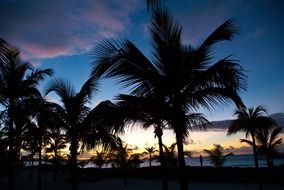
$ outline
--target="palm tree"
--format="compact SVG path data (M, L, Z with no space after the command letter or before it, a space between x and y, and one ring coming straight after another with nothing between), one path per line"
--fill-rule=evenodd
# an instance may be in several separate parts
M116 118L109 118L108 115L111 115L111 112L115 112L116 106L109 101L106 101L101 103L91 110L86 104L89 103L92 97L92 94L97 88L98 83L95 77L90 77L83 85L79 92L77 94L71 84L66 81L62 80L55 80L50 86L47 90L46 94L51 92L55 92L61 99L62 105L57 104L58 112L63 122L61 125L66 132L66 139L70 144L70 153L71 157L70 161L72 184L72 189L75 190L78 188L77 179L77 159L79 144L80 142L82 145L82 150L84 147L91 148L97 145L103 144L106 149L109 144L113 144L115 142L115 138L114 134L121 131L120 130L121 123L116 123L112 120L119 120Z
M158 139L159 151L159 157L161 168L161 172L162 184L163 190L167 190L168 188L166 177L166 167L164 162L163 140L162 142L163 131L167 124L166 118L168 117L168 111L163 99L159 96L153 94L149 91L150 92L144 93L144 97L130 95L120 94L117 99L120 100L119 104L120 111L125 119L126 125L128 122L142 124L142 127L146 129L153 125L154 131L155 136L154 137ZM131 125L134 126L136 125Z
M71 171L72 189L77 190L78 186L77 181L77 162L78 148L81 138L82 124L86 116L89 111L89 109L86 105L90 98L94 90L96 90L97 85L97 81L93 78L89 78L84 84L79 92L77 94L71 84L66 81L60 80L56 80L51 84L47 90L46 94L51 92L55 92L61 99L62 105L57 105L60 109L59 114L63 121L63 127L66 131L66 136L67 140L70 144L71 164L70 162Z
M62 131L58 128L53 128L55 129L49 129L47 144L45 150L46 153L51 154L49 157L50 158L51 156L51 160L54 166L53 181L56 181L57 173L58 173L58 169L60 165L62 160L63 160L62 156L63 156L60 152L61 150L66 148L67 147L65 135L60 132Z
M145 147L146 152L143 153L148 154L149 154L149 167L151 167L152 158L152 154L153 154L158 150L154 149L156 148L152 146L150 147Z
M38 145L38 141L36 133L36 127L31 123L29 123L29 130L25 133L23 141L23 145L22 146L23 150L30 152L29 161L31 161L31 167L30 178L34 177L33 176L34 162L34 157L35 155L38 151L39 146Z
M2 130L1 128L0 133L0 166L1 170L6 169L8 161L8 145L6 135Z
M204 151L208 154L212 164L216 167L218 168L223 167L224 164L226 160L226 157L231 156L234 154L232 153L224 154L224 149L221 145L217 144L214 144L214 148L212 150L204 149Z
M109 157L109 161L111 162L113 167L121 169L123 173L124 177L123 183L125 187L126 185L127 187L127 173L126 175L128 163L130 156L131 152L132 154L133 149L129 148L128 145L129 144L124 143L119 137L117 141L117 145L114 149L108 156Z
M133 153L135 154L131 154L129 159L127 163L127 166L130 168L139 168L141 163L143 163L143 160L141 158L142 154L138 153Z
M275 125L276 125L275 121L271 118L267 116L266 115L266 111L262 106L258 106L255 108L240 108L234 112L234 115L238 118L232 122L229 127L227 134L229 135L234 134L238 132L245 132L246 134L246 138L250 135L252 139L252 143L253 151L255 166L257 168L259 168L259 165L257 155L257 149L255 135L256 135L256 131L265 128Z
M255 134L256 148L259 155L264 156L266 159L268 168L269 167L273 167L273 158L279 156L280 156L279 150L279 146L283 143L282 138L280 137L282 129L283 128L277 127L264 127L266 128L256 129ZM249 140L245 139L241 139L241 141L250 145L253 146L253 142Z
M174 167L174 169L177 165L178 158L177 157L176 149L177 143L172 143L170 147L168 147L164 145L163 146L163 147L165 151L165 160L167 167Z
M54 72L50 69L35 69L30 63L21 61L20 56L19 50L1 39L0 44L0 102L5 109L7 121L8 130L9 148L9 160L10 164L9 168L9 183L8 187L10 190L14 189L15 181L15 173L14 169L20 147L18 147L21 143L19 139L18 132L22 126L16 125L16 111L20 106L24 102L28 101L39 96L38 90L36 89L40 81L44 80L46 76L50 76Z
M195 111L200 107L211 108L229 101L233 102L238 106L242 106L243 104L238 94L239 90L246 88L246 82L242 67L234 60L227 57L216 62L212 63L211 51L214 44L221 41L227 40L231 40L236 32L233 20L228 20L218 27L201 45L196 48L181 42L181 36L182 28L169 14L162 1L149 1L152 18L150 26L151 39L154 48L153 53L154 60L150 61L132 42L126 40L121 43L105 40L96 48L94 54L96 58L93 65L93 76L117 78L119 82L127 86L133 86L131 94L140 97L155 93L155 97L161 97L168 108L168 124L175 132L178 150L179 173L181 189L183 190L187 189L183 143L189 132L188 129L196 126L201 127L208 123L206 119L200 115L195 115Z
M107 155L103 150L102 152L96 151L96 155L91 157L90 160L94 162L93 163L101 169L102 167L106 162L106 159Z
M48 143L50 139L50 130L55 130L55 126L56 128L59 122L60 123L59 119L60 119L57 114L58 113L56 104L48 102L40 95L39 94L38 98L33 100L29 102L29 105L24 106L26 107L30 110L32 110L32 112L29 118L31 118L31 121L28 121L29 126L28 132L31 131L31 134L27 134L32 136L35 140L37 144L37 148L39 160L38 171L38 178L37 189L40 190L42 189L42 179L41 175L42 171L41 167L42 163L42 155L43 147L45 147Z

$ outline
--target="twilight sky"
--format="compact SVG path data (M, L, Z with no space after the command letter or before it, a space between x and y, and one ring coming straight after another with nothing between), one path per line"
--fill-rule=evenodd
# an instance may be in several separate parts
M112 38L118 40L128 39L134 42L147 56L151 58L151 47L147 27L150 18L144 0L47 0L43 1L33 0L0 0L0 37L20 48L24 59L29 61L35 65L46 68L51 66L55 71L55 77L69 79L78 90L90 73L92 57L91 51L98 42L106 38ZM194 0L168 0L167 4L172 14L183 26L183 42L197 46L218 26L229 18L235 18L240 33L230 42L224 42L215 46L214 58L218 59L233 54L233 58L238 60L245 70L248 77L248 87L246 92L241 92L244 103L248 106L264 105L270 113L284 112L284 35L284 1L280 0L204 0L200 1ZM126 92L113 81L105 80L101 82L100 90L95 97L94 104L107 99L111 99L120 92ZM231 119L234 108L233 105L228 105L209 112L201 110L209 120ZM207 140L208 144L217 143L216 137L211 141ZM230 138L225 137L224 144L228 144ZM41 89L45 88L46 84L42 84Z

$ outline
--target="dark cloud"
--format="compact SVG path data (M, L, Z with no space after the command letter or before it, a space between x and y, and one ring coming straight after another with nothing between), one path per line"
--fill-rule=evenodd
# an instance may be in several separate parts
M221 131L219 132L224 131L224 132L228 130L228 128L230 125L232 121L233 120L223 120L219 121L212 121L211 124L212 122L212 127L210 127L206 130L209 131L217 131L215 132ZM274 119L277 122L278 126L284 128L284 113L276 113L269 116Z

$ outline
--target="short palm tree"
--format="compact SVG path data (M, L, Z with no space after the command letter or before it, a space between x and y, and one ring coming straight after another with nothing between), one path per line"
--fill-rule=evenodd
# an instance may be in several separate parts
M144 154L137 153L133 153L135 154L131 154L128 161L127 166L130 168L138 168L140 167L140 163L141 164L144 162L141 158L141 156Z
M169 167L176 167L177 165L177 161L178 161L176 149L177 143L172 143L174 144L170 144L172 145L168 147L164 145L163 146L165 154L165 162L168 168Z
M266 128L257 129L255 132L255 136L256 146L258 154L265 157L267 162L267 166L269 167L273 167L273 158L278 156L280 155L279 151L279 147L283 142L283 141L280 135L281 135L282 128L278 127L264 127ZM249 140L245 139L241 139L241 141L250 145L253 146L253 142Z
M152 146L150 147L145 147L145 150L147 150L143 153L148 154L149 154L149 167L151 167L152 159L152 155L158 150L154 149L156 148Z
M229 135L234 134L238 132L245 132L246 134L246 138L250 135L252 139L252 143L254 159L256 168L259 168L259 165L257 156L256 135L256 131L276 125L275 121L271 118L266 115L266 111L262 106L258 106L255 108L248 108L248 109L243 107L235 111L234 115L238 118L237 119L232 121L232 122L229 127L227 134Z
M101 169L104 164L106 164L107 154L103 151L100 152L98 151L97 150L95 156L92 156L90 159L95 165Z
M1 105L5 108L7 119L9 146L10 163L9 180L9 185L8 187L10 190L14 189L15 181L14 171L16 159L17 152L21 149L17 146L21 144L19 140L21 138L16 134L20 134L15 131L22 131L17 128L21 127L16 125L16 108L25 102L38 97L40 92L37 89L39 82L45 79L45 77L53 74L53 71L50 69L35 69L31 64L27 62L23 62L20 58L20 53L18 49L12 46L8 43L1 39L0 42L0 101Z
M214 148L212 150L204 149L204 151L208 154L212 164L216 167L218 168L223 167L224 164L226 160L226 157L231 156L234 154L232 153L224 154L224 149L221 145L217 144L214 144Z
M109 161L112 165L113 167L118 168L122 170L124 176L123 181L124 186L127 186L127 176L126 174L129 161L131 153L132 153L133 149L129 148L128 145L129 144L124 143L119 137L117 141L117 146L115 147L114 148L108 156L109 157Z
M211 52L213 45L220 41L231 40L236 32L233 20L228 20L221 25L211 34L206 39L201 45L195 48L188 44L183 44L181 40L182 28L169 14L162 1L149 0L148 3L152 17L151 23L149 27L153 46L153 60L151 61L131 42L126 40L121 43L106 40L99 45L95 50L96 61L94 61L93 72L94 76L111 77L119 79L120 83L133 87L132 95L139 96L156 95L153 97L161 97L169 111L167 120L169 125L175 132L178 150L179 173L181 189L183 190L187 189L187 184L185 172L185 165L183 144L185 139L189 133L189 129L196 126L201 127L208 123L203 117L194 114L199 107L211 108L229 101L233 102L238 106L242 106L243 104L238 94L239 91L246 88L246 82L242 67L234 60L227 57L214 63L211 56Z
M30 129L25 133L23 140L23 142L22 149L28 152L30 152L31 169L30 178L34 177L33 176L34 162L34 157L36 153L37 153L39 148L38 143L37 134L36 136L37 131L35 126L31 123L30 123L28 128Z
M61 163L63 154L61 154L62 149L65 149L67 146L67 142L64 134L62 134L60 129L58 128L53 128L48 130L48 137L45 150L46 153L51 154L48 158L52 163L54 167L53 180L54 181L56 181L57 173L58 173L58 169Z

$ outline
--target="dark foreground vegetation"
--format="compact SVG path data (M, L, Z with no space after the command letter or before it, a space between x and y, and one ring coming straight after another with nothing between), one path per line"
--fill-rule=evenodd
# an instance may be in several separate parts
M187 167L186 172L186 177L188 181L199 182L222 183L253 183L258 181L258 175L255 168L244 168L224 167L220 168L206 167ZM125 172L124 170L117 168L78 168L78 180L82 182L95 182L101 179L122 178L126 175L127 178L136 178L150 180L157 180L161 178L161 168L156 166L152 166L154 167L134 168L129 169ZM261 182L266 183L284 184L284 171L284 166L279 167L269 168L260 168L260 178ZM177 168L167 168L167 179L172 180L178 179L178 172ZM42 165L42 170L43 174L52 174L54 168L49 165ZM66 183L70 183L70 177L68 174L69 168L62 166L58 172L62 174L67 174ZM31 169L31 167L24 167L19 171L19 175L24 172L29 172ZM1 173L1 179L6 177L5 173L2 169ZM37 170L37 167L34 168Z
M196 167L191 167L186 170L187 181L191 181L202 182L207 182L226 183L230 182L241 183L247 183L256 182L258 177L256 172L254 168L222 168L202 167L204 168ZM85 169L81 169L83 175L81 179L87 180L91 180L108 177L120 177L124 175L122 170L117 169L113 168L100 169L96 168L89 168ZM127 177L131 178L148 179L160 179L161 175L161 171L159 167L153 167L151 168L141 168L131 169L127 171ZM262 182L269 183L283 183L284 175L283 168L260 168L261 173L260 177ZM167 173L167 177L171 180L178 179L178 173L177 169L169 169Z

